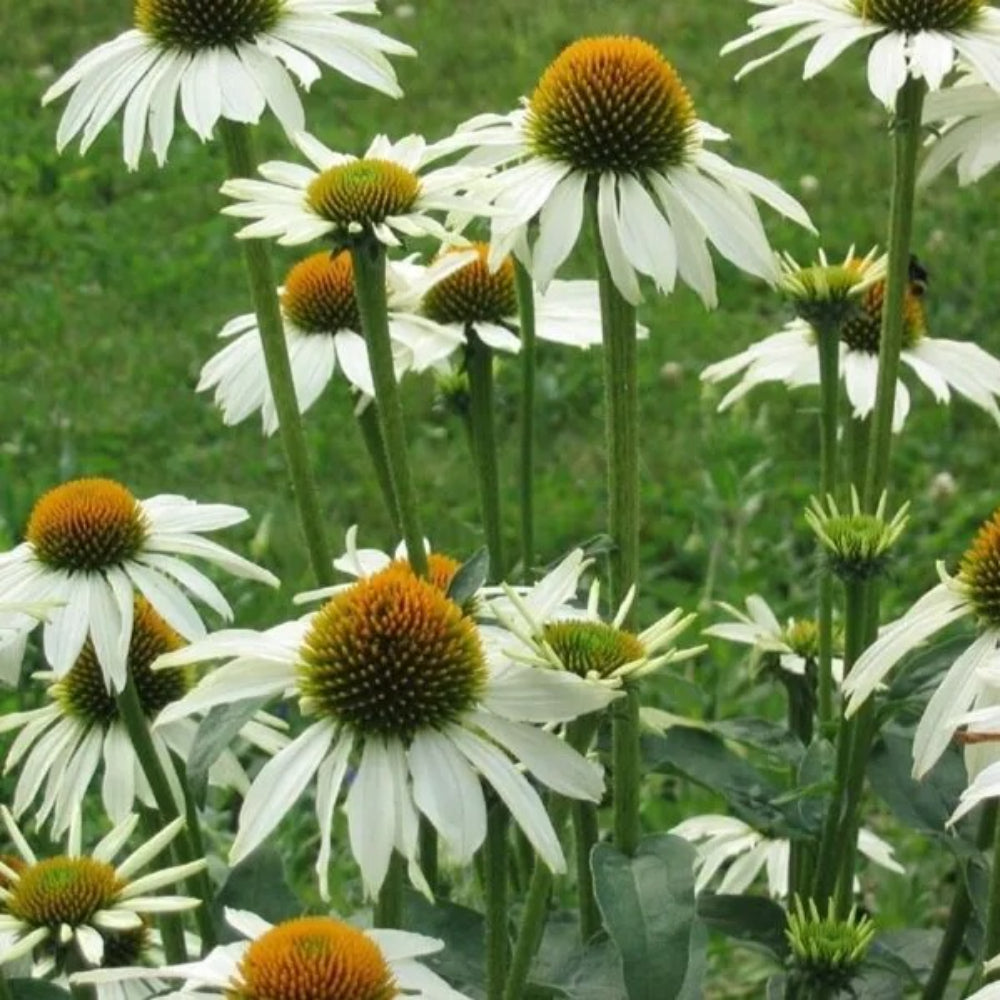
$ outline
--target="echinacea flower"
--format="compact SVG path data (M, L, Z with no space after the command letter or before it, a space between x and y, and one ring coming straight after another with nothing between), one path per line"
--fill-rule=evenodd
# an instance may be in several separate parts
M549 732L528 723L557 724L606 706L615 694L562 674L512 665L495 671L485 657L476 623L432 580L418 579L408 564L400 561L342 590L313 615L266 632L224 631L160 659L161 667L227 659L189 694L163 711L160 724L247 697L289 697L298 701L304 715L315 721L259 771L244 801L231 860L241 860L267 837L313 780L321 843L317 866L321 892L326 895L334 811L352 760L357 771L345 798L350 845L369 895L379 892L394 848L409 862L412 881L424 886L417 864L417 821L420 813L438 830L446 851L456 863L467 863L485 838L486 811L481 778L497 793L547 866L561 872L566 861L539 796L511 758L541 782L564 795L598 802L603 790L602 771Z
M857 43L868 43L867 79L872 94L887 107L894 104L896 96L908 79L923 79L931 91L938 90L959 58L971 65L995 88L1000 90L1000 13L986 0L782 0L750 0L756 5L768 9L749 18L750 31L723 47L723 56L785 31L793 32L777 49L743 66L738 78L803 44L812 46L804 64L804 78L808 80L827 68L838 56Z
M279 293L286 341L299 410L304 413L315 403L339 367L345 378L364 397L373 398L375 393L355 292L352 259L349 250L332 254L322 250L297 263L289 272ZM214 390L214 398L227 425L236 425L259 410L266 435L277 431L279 422L271 391L256 315L251 313L229 320L219 335L230 342L203 366L197 390ZM387 263L387 291L388 321L397 379L409 371L422 371L446 358L463 340L462 335L418 313L409 284L419 280L421 288L432 289L463 263L457 256L453 259L445 258L428 268L412 262Z
M384 55L415 55L413 49L371 28L344 19L343 14L378 15L376 0L138 0L134 0L134 28L90 51L46 91L43 104L73 92L58 129L57 144L60 151L82 132L81 153L85 151L124 105L123 152L128 168L137 168L146 137L158 163L163 166L173 136L178 98L184 119L202 140L209 140L219 119L256 124L268 106L290 135L305 129L305 116L292 76L307 90L321 75L320 62L358 82L395 98L401 95L393 69Z
M745 612L725 602L718 602L718 606L729 614L734 620L714 624L702 630L702 634L751 647L755 660L760 661L773 657L781 669L796 676L805 676L809 663L816 664L819 654L819 631L815 620L790 618L783 627L762 596L754 594L745 599ZM832 660L832 675L839 684L843 673L843 660L835 656Z
M747 891L762 870L766 870L769 895L779 900L788 897L788 870L790 843L787 839L770 837L737 818L724 815L704 815L687 819L668 832L697 845L695 893L703 892L725 865L729 865L715 891L720 894L741 894ZM858 836L858 851L881 867L899 874L905 874L905 869L894 859L892 847L867 829L860 829Z
M114 698L107 690L92 640L88 640L70 671L59 679L48 673L36 673L34 677L50 681L46 703L40 708L0 715L0 733L19 732L6 754L5 774L17 770L18 778L11 805L18 819L40 797L42 801L32 816L39 827L51 816L53 837L62 835L103 763L101 794L105 812L115 824L124 820L134 808L136 798L151 808L156 804ZM181 698L195 683L190 671L183 668L152 671L152 664L160 655L184 646L183 640L142 597L136 601L126 668L146 717L151 720L167 705ZM198 729L194 720L183 719L152 731L153 743L180 808L184 809L184 798L170 755L187 761ZM289 741L274 729L282 723L263 715L249 721L241 730L240 737L274 755ZM209 771L209 782L245 792L250 784L237 756L227 748Z
M56 605L47 604L4 601L0 603L0 683L9 687L16 687L20 676L28 634Z
M174 884L205 868L204 859L135 877L138 872L168 847L184 826L183 818L171 822L118 864L113 863L138 825L138 815L130 815L107 834L88 855L82 852L80 818L78 809L69 828L66 854L39 859L28 844L6 806L0 805L0 818L21 859L15 866L0 861L0 939L4 940L0 956L0 968L28 955L35 955L35 977L65 968L67 957L88 967L102 964L106 949L116 944L120 935L144 930L147 918L157 914L183 912L199 905L198 898L155 894L157 889Z
M444 243L462 242L435 218L433 213L459 212L474 216L489 211L484 203L464 193L471 181L482 176L481 169L453 165L427 169L449 151L437 145L430 145L419 135L410 135L394 143L382 135L376 137L361 158L332 151L313 136L300 131L292 139L297 148L312 163L312 168L288 162L266 162L257 169L264 180L231 179L222 186L222 193L238 202L223 209L223 214L256 220L237 232L239 238L276 238L280 245L301 245L328 235L344 246L363 236L371 236L387 246L399 246L400 236L419 237L428 236Z
M928 184L954 163L960 185L964 186L977 182L1000 162L1000 95L992 87L968 80L928 96L924 109L924 123L936 130L937 134L921 166L919 180L921 184Z
M256 997L271 1000L304 1000L321 997L330 1000L385 1000L404 995L415 1000L468 1000L418 960L441 951L445 946L440 940L404 931L377 928L363 930L330 916L305 916L273 925L251 912L226 909L226 920L244 939L215 949L201 961L163 967L154 971L159 978L186 980L170 996L180 1000L230 1000L234 997ZM74 985L94 985L149 975L150 969L139 967L83 972L70 977Z
M505 598L491 601L488 608L510 635L491 635L491 641L500 651L500 659L574 675L591 684L617 687L627 681L638 680L671 663L687 660L703 652L704 646L678 650L674 642L697 618L676 608L638 634L622 628L634 601L637 588L631 587L610 622L600 615L600 582L594 579L585 605L576 608L570 602L576 593L580 578L594 560L586 559L579 548L571 553L533 587L527 590L504 586Z
M185 591L229 621L233 611L215 583L180 556L201 558L236 576L278 586L276 576L201 535L240 523L250 516L243 508L222 504L202 504L177 495L166 494L139 501L126 487L109 479L91 478L70 481L48 491L36 503L28 521L25 542L0 555L0 593L10 600L59 603L43 625L44 655L58 677L65 675L75 663L89 635L108 687L121 691L126 682L126 660L132 628L134 596L144 595L155 610L186 639L204 636L206 626Z
M942 404L950 401L952 389L1000 422L997 398L1000 394L1000 362L974 343L933 337L928 335L922 285L912 281L905 298L901 360ZM819 360L814 327L805 319L796 318L787 323L783 329L737 354L703 370L701 380L716 383L741 374L739 382L726 393L719 404L719 411L727 409L757 386L769 382L781 382L792 388L820 385ZM838 368L856 419L863 419L872 414L876 398L878 363L885 281L871 283L857 299L856 308L840 326L840 356ZM910 409L910 395L904 381L897 379L892 430L900 432Z
M948 576L942 563L937 566L942 581L921 597L903 616L883 628L877 639L859 657L842 688L848 697L847 716L853 715L873 692L875 688L901 659L943 628L966 616L975 618L980 635L952 663L927 704L917 728L913 742L914 776L920 778L931 768L945 750L970 709L981 707L982 700L990 695L990 673L1000 668L998 653L1000 631L1000 509L980 529L954 577Z
M484 114L464 123L447 142L455 149L472 148L466 162L506 168L475 187L499 210L492 220L490 265L496 267L507 254L523 246L537 221L537 236L530 248L530 267L536 282L544 291L578 240L590 191L596 195L596 218L600 247L617 289L632 304L641 300L638 275L648 275L662 292L671 292L679 275L710 307L717 303L715 276L707 242L743 270L775 284L780 274L753 199L759 199L808 229L813 227L800 203L764 177L731 164L704 146L728 136L697 118L691 96L673 68L650 43L632 37L599 37L580 40L566 47L544 73L525 106L506 115Z

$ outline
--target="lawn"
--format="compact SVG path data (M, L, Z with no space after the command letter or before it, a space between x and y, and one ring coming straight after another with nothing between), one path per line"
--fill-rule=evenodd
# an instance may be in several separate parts
M39 107L40 94L77 56L131 23L127 0L98 4L75 0L0 1L0 445L0 543L18 541L34 497L47 486L79 474L116 476L142 497L165 491L244 505L253 515L241 538L285 583L280 594L241 593L242 624L265 625L288 615L288 596L310 583L278 442L264 438L254 420L230 430L193 386L225 320L250 308L234 226L221 216L222 150L180 127L164 171L147 159L134 175L123 169L118 123L109 127L86 157L54 149L59 110ZM719 48L738 33L752 7L741 0L492 0L423 0L387 3L380 28L417 48L418 59L396 62L405 97L397 103L327 75L307 98L310 128L333 148L361 151L374 133L443 135L472 114L511 107L565 43L585 34L635 33L660 46L687 82L701 117L732 134L727 156L778 181L805 203L831 253L884 241L890 150L883 117L865 89L861 53L854 52L812 84L800 81L801 58L787 58L736 85L737 59L720 60ZM788 311L775 292L720 263L720 308L709 313L688 290L644 304L640 317L652 331L640 355L643 451L642 610L647 616L678 605L712 615L712 603L762 591L780 616L809 614L814 593L814 547L800 514L817 481L816 395L772 389L758 391L731 413L715 414L719 394L699 382L700 369L779 328ZM887 607L899 609L933 583L935 559L955 560L997 500L992 475L1000 441L989 417L961 401L946 409L917 387L913 412L894 454L894 501L912 500L912 521L889 584ZM600 354L571 354L548 345L541 358L537 495L540 558L547 562L604 527ZM922 196L915 243L931 277L927 299L931 332L1000 351L995 274L1000 273L996 180L962 191L947 177ZM481 544L474 482L460 424L442 410L430 381L407 382L405 396L414 466L429 533L437 547L462 556ZM305 421L332 540L360 522L363 542L393 544L343 386L335 387ZM733 653L715 648L686 672L707 715L747 714L745 674ZM516 542L517 365L503 368L498 405L508 539ZM886 879L879 908L890 925L942 904L930 885ZM789 224L772 225L773 244L804 258L815 252L816 241ZM276 127L260 136L268 155L283 159L288 147ZM588 262L581 254L572 269L585 275ZM287 269L297 258L284 251L278 265ZM683 814L671 805L664 821Z

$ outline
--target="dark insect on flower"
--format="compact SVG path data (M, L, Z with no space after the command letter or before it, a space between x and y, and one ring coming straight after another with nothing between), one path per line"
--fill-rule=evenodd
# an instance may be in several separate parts
M923 265L915 254L910 255L908 274L911 292L918 297L922 297L925 293L929 284L930 276L929 272Z

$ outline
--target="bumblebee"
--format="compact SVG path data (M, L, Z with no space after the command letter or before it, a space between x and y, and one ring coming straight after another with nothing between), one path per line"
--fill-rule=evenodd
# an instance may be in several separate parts
M911 293L920 298L925 295L930 280L930 276L928 271L919 260L916 255L910 254L909 269L908 273Z

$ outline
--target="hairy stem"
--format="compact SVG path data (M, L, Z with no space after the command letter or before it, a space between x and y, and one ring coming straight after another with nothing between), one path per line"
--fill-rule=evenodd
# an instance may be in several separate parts
M484 847L485 902L486 992L487 1000L502 1000L509 960L508 911L508 839L507 834L509 815L502 803L495 803L489 808L486 841Z
M519 323L521 342L520 451L520 469L519 482L520 506L521 561L522 579L528 581L534 561L534 460L536 361L537 352L534 289L531 275L520 261L515 260L515 277L519 309Z

